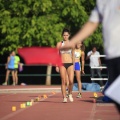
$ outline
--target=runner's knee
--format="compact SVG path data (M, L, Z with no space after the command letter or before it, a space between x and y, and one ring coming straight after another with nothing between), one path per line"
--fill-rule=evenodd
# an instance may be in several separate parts
M62 79L61 80L62 85L66 85L66 81L64 78Z

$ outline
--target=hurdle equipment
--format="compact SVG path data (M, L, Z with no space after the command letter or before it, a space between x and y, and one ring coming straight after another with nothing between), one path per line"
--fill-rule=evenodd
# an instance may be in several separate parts
M32 105L34 103L34 99L31 99Z
M15 112L16 110L16 106L12 106L12 111Z
M46 99L47 97L46 93L45 95L44 93L43 98Z
M32 106L33 103L31 101L29 105Z
M21 105L20 103L20 108L25 108L23 106L23 102Z
M26 102L26 106L30 106L30 102L28 102L30 101Z
M94 97L97 98L98 96L96 92L94 92Z
M96 92L93 93L94 98L93 99L93 103L96 103L98 96Z
M40 101L40 99L41 98L37 97L35 99L36 102Z
M24 107L22 108L26 108L26 104L24 102L22 106Z

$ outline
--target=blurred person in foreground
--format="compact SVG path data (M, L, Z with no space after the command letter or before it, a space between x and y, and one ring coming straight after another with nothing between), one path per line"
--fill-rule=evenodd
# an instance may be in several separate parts
M97 28L100 22L101 24L102 22L102 29L104 44L104 49L106 56L106 60L109 76L108 85L109 83L108 87L113 83L120 74L120 0L97 0L96 2L96 6L92 11L88 21L86 23L78 33L73 37L69 43L64 46L61 47L61 49L66 49L74 47L80 40L81 42L92 34ZM119 103L117 104L119 111L120 109L120 104ZM119 92L118 95L120 95ZM115 91L118 92L120 91Z

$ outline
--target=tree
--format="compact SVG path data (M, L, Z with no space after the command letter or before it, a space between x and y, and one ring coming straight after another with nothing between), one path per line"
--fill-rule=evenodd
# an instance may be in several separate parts
M4 54L6 51L10 51L13 49L17 49L18 47L31 46L50 46L55 47L56 43L62 39L61 36L61 32L64 27L67 27L71 29L71 35L74 35L82 26L87 20L91 10L92 10L95 4L94 0L90 0L86 2L86 0L34 0L4 0L0 0L0 50L0 54ZM90 36L86 42L85 43L88 47L90 43L94 43L99 44L100 47L102 45L101 26L91 37Z
M73 36L82 26L87 20L89 16L91 11L94 7L95 5L95 1L93 0L85 1L87 0L0 0L0 54L3 54L8 51L19 48L19 47L32 46L48 46L55 47L57 42L61 40L62 40L61 33L63 28L68 27L71 31L71 36ZM95 43L99 46L103 46L102 45L101 25L96 32L84 42L87 47L90 45ZM49 75L52 68L51 66L48 66L47 73L49 73Z

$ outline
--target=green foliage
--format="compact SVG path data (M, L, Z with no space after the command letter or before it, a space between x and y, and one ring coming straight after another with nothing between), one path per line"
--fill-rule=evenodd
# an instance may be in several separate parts
M89 16L91 11L95 5L95 4L94 0L90 0L86 2L86 0L0 0L0 54L2 54L13 49L17 49L18 47L31 46L50 46L54 47L58 41L62 40L61 33L63 28L66 27L70 28L71 32L73 36L82 26L87 20ZM99 27L95 34L88 38L88 39L85 43L88 47L90 43L94 43L99 44L100 47L102 44L101 27Z

